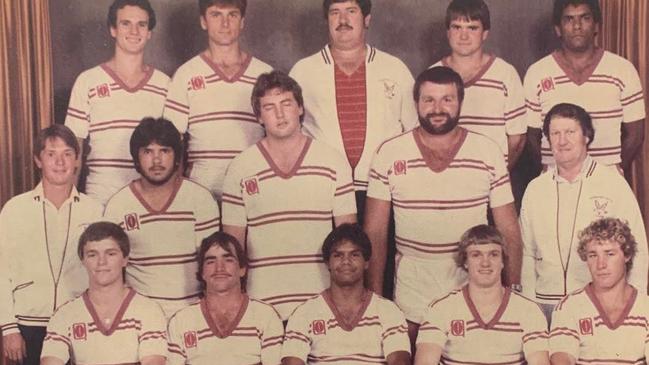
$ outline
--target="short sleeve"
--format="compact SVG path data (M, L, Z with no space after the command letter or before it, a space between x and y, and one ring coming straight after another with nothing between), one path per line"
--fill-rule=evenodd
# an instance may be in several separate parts
M369 175L369 182L367 196L373 198L386 201L391 201L391 192L389 178L391 164L389 161L389 157L386 150L384 145L378 149L373 158Z
M385 306L381 313L381 322L383 330L382 337L382 345L385 358L394 352L403 351L410 353L410 343L408 335L408 329L404 314L401 311L395 304L384 299L381 304Z
M202 187L196 186L198 189L194 210L195 221L194 225L196 242L196 247L199 247L203 239L220 229L220 211L217 203L210 192ZM186 183L190 183L188 180Z
M312 339L310 338L309 321L306 315L308 314L304 304L295 310L293 314L289 317L284 338L284 342L282 348L282 358L290 357L294 357L306 362L309 352L310 354Z
M141 360L145 357L155 355L167 357L167 346L166 321L162 310L158 304L152 301L147 300L145 304L146 308L143 314L142 327L138 336L139 347L138 352L138 359Z
M576 322L570 314L570 308L566 305L565 298L555 309L552 314L551 328L549 336L549 345L550 355L560 352L566 353L572 356L576 359L579 358L580 336L576 326Z
M352 178L352 173L349 165L337 151L332 150L331 153L335 153L335 158L334 158L336 169L336 187L334 195L333 216L336 217L356 213L355 193Z
M41 354L41 358L52 357L59 359L64 363L67 363L70 358L70 354L72 351L72 345L69 336L70 329L68 324L66 322L66 316L61 308L51 317L48 324Z
M71 129L77 138L84 139L88 137L89 131L90 116L89 93L89 87L86 82L87 74L83 73L78 76L73 86L64 123L67 127Z
M262 364L280 364L281 362L282 342L283 344L284 330L283 325L277 312L269 305L264 308L264 315L265 319L261 335L261 360Z
M167 95L163 112L163 116L174 124L180 133L186 133L188 126L189 114L190 110L188 93L189 91L188 81L183 71L183 67L180 68L174 75L169 85Z
M485 155L490 156L490 171L491 178L490 183L489 204L491 208L498 207L514 202L509 175L502 151L499 148L493 141L489 140L485 144Z
M548 351L548 325L545 316L539 307L535 303L529 302L529 310L525 311L524 321L522 321L523 329L524 333L522 338L523 344L523 351L526 357L527 357L537 352Z
M182 331L180 328L181 323L176 313L169 321L167 329L167 343L168 355L166 365L185 365L187 358L186 351L185 351Z
M539 96L539 87L540 87L538 78L534 70L534 64L528 70L524 78L523 86L524 90L527 122L528 127L540 129L542 128L542 109Z
M440 310L438 303L434 303L433 305L428 306L424 313L417 337L417 344L422 343L427 343L436 345L444 349L448 338L448 333L446 321L443 310Z
M620 96L620 100L623 110L623 122L626 123L637 121L645 118L645 104L641 82L637 71L633 65L628 61L624 59L625 65L621 73L623 89Z
M507 93L505 99L504 111L506 132L507 135L518 135L526 133L527 128L526 115L525 96L523 86L517 72L511 65L507 65L508 77L504 80Z
M247 217L245 205L243 198L243 192L241 184L243 179L239 170L240 162L239 164L240 159L235 158L228 168L225 175L222 198L222 224L241 227L247 227Z

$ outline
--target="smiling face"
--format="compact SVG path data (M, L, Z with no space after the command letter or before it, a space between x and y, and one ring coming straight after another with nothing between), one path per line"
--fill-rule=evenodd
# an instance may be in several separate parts
M427 133L435 135L442 135L450 132L458 125L460 102L458 96L457 87L453 84L438 84L430 82L425 82L421 84L419 98L417 102L417 107L420 125Z
M241 267L238 258L232 253L236 252L232 246L229 252L218 245L214 245L208 249L205 255L201 276L206 285L206 290L208 294L229 292L234 291L241 292L241 279L246 275L246 269Z
M599 24L596 23L592 12L589 6L585 4L569 5L563 10L560 25L555 27L555 33L560 38L563 48L575 52L584 52L594 47L596 34L599 32Z
M128 262L128 257L124 256L117 242L112 238L106 238L98 241L88 241L83 248L82 262L88 273L90 288L104 287L123 283L123 268L125 268Z
M453 53L460 56L470 56L481 50L484 42L487 38L489 31L484 29L481 21L477 20L468 20L464 18L458 18L451 21L447 30L447 37Z
M365 260L362 250L358 245L346 240L334 246L332 250L327 264L330 272L331 282L339 287L363 284L364 274L369 266L369 262Z
M126 53L133 54L140 54L144 52L144 48L146 44L151 37L152 33L149 29L149 17L147 12L143 9L137 6L127 5L117 11L116 27L110 27L111 36L115 39L115 44L116 48Z
M333 3L330 5L327 17L329 33L329 42L332 47L338 49L353 49L365 45L366 28L369 27L371 17L369 14L364 18L361 8L355 0L350 1L338 3Z
M67 145L63 139L59 137L53 137L46 140L43 150L34 158L35 163L41 171L43 184L54 186L58 186L73 185L75 180L75 172L77 161L77 155L75 150L71 146Z
M504 267L503 254L502 246L495 243L489 243L487 244L474 244L467 247L466 252L467 257L466 262L466 268L468 272L469 281L471 284L481 288L490 288L502 285L501 280L501 273Z
M244 26L244 19L239 9L234 6L225 6L213 5L208 8L205 13L200 19L202 29L207 31L209 42L215 45L222 46L228 46L237 43Z

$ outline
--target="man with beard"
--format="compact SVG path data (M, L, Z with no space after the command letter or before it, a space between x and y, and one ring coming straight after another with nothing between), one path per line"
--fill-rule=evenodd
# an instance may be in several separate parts
M521 252L521 239L506 166L501 149L492 140L458 126L458 117L463 97L463 83L459 74L447 67L439 66L426 70L417 77L413 93L419 115L420 127L387 141L380 146L373 160L367 199L365 229L372 241L374 254L370 262L369 275L369 286L379 294L382 287L386 257L387 225L391 204L395 214L397 254L395 276L395 301L406 314L411 340L415 338L423 312L429 302L444 295L464 282L466 273L455 265L454 258L460 236L470 227L487 222L487 208L491 209L496 226L505 238L505 250L510 259L507 275L509 284L519 284Z
M589 150L592 157L601 164L614 165L628 173L633 160L643 143L645 108L641 83L637 72L633 65L625 59L596 46L595 39L602 22L601 12L598 0L556 0L554 4L553 19L555 32L562 44L559 49L530 66L525 76L524 81L528 119L528 142L537 160L541 161L544 166L555 164L548 139L540 135L544 117L554 105L564 102L581 106L591 115L596 133Z
M208 190L189 180L178 177L176 173L182 154L182 147L180 134L170 121L163 119L144 118L134 131L130 141L130 151L137 170L142 176L116 193L107 204L104 217L119 224L126 232L131 242L131 253L126 272L126 281L138 292L150 298L157 300L168 318L177 310L196 301L200 292L199 283L194 279L197 268L196 252L203 238L218 230L220 225L219 208Z
M322 248L323 257L330 273L330 287L298 307L289 319L282 351L282 365L299 365L320 363L339 364L357 364L378 363L390 365L401 365L410 364L409 344L405 319L402 313L394 303L373 293L364 286L364 277L372 252L371 243L361 227L355 224L344 224L335 228L325 239Z

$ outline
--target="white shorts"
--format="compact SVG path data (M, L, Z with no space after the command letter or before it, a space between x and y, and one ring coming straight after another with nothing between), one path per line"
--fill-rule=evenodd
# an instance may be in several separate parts
M453 259L445 258L437 260L430 260L397 254L395 268L395 302L404 313L407 320L414 323L421 323L423 315L428 305L433 301L438 299L464 284L467 276L466 272L457 266Z

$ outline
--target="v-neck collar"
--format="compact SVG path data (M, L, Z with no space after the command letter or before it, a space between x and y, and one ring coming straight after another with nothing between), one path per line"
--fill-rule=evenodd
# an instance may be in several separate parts
M420 153L428 168L432 171L436 173L440 173L447 169L450 164L454 160L465 141L468 134L467 130L461 127L455 127L460 129L461 135L457 143L453 148L453 150L449 151L447 164L446 163L439 168L435 168L435 165L430 155L430 149L423 142L420 133L425 133L420 126L413 130L412 134Z
M227 328L221 329L214 321L210 315L207 306L207 299L205 298L201 299L200 304L201 311L204 318L213 334L217 337L221 339L225 338L231 335L234 330L236 329L240 322L247 309L250 300L248 296L244 293L242 303L236 316L229 324Z
M238 81L244 74L247 70L250 64L252 58L252 54L247 54L240 68L234 76L228 77L219 66L215 63L207 56L205 52L200 53L201 58L214 72L217 75L224 81L228 83L234 83Z
M306 137L306 141L303 146L299 156L292 168L287 172L285 172L279 168L271 156L267 149L263 146L262 141L257 142L257 146L260 152L270 167L273 172L278 176L284 179L288 179L294 176L299 168L300 168L312 142L312 138Z
M507 307L510 298L511 290L507 288L504 288L505 291L500 304L497 310L492 318L486 324L481 317L476 307L469 294L468 284L467 286L466 284L462 290L464 298L469 309L471 313L475 320L481 328L486 329L490 329L494 327L494 325L498 323L504 312Z
M604 48L598 48L595 52L592 62L584 72L584 75L582 79L579 78L576 73L573 72L564 56L557 49L552 53L552 57L559 67L572 82L578 86L579 86L588 81L593 74L598 65L599 65L604 54Z
M118 311L112 321L110 328L105 328L103 321L99 317L94 306L89 297L88 291L87 290L83 293L82 297L86 308L90 314L98 330L105 336L109 336L116 330L117 326L121 323L124 314L128 307L136 292L130 287L128 293L122 302Z
M332 312L339 326L345 331L350 332L356 328L366 311L373 297L372 292L366 289L363 294L363 302L361 307L355 315L351 321L346 321L342 315L333 301L331 294L330 289L326 289L322 294L323 298L328 306Z
M471 86L481 79L484 75L490 68L493 64L496 58L495 55L486 55L490 58L485 65L481 66L480 70L469 80L464 83L464 87L467 88ZM441 62L443 66L451 67L448 62L448 57L443 57Z
M166 212L175 199L178 192L184 181L184 178L176 177L174 189L169 197L167 201L160 210L156 210L152 208L139 191L135 188L135 184L137 180L132 181L129 185L129 189L130 189L132 193L144 208L151 214L158 214Z
M620 316L615 323L612 322L605 311L601 303L595 294L592 288L592 282L587 285L585 289L586 293L598 312L604 323L609 329L614 330L618 328L624 321L628 316L634 304L637 297L637 289L632 286L633 291L631 296L625 306Z
M144 78L134 87L128 87L124 81L120 78L114 70L109 67L107 63L104 63L99 66L109 75L109 77L113 79L115 83L117 83L121 88L130 93L134 93L138 91L144 87L149 81L153 74L154 68L148 65L145 65L146 69L146 73Z

